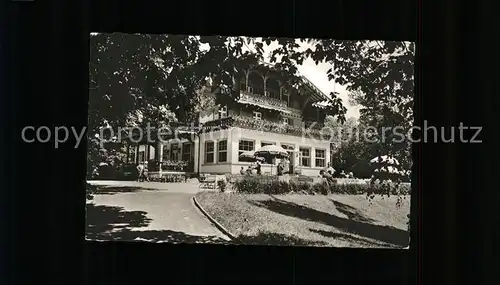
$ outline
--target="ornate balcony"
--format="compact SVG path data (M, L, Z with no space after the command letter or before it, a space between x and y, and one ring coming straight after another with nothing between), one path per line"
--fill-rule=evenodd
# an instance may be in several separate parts
M287 107L287 102L274 98L264 96L250 93L251 92L243 91L243 89L240 93L240 99L239 101L247 103L252 103L266 105L272 107L282 108L286 109Z
M208 122L203 125L202 132L209 132L215 130L226 129L232 127L238 127L246 129L289 135L301 137L303 136L307 137L309 136L313 138L326 140L330 140L330 132L322 132L323 126L322 124L305 123L304 126L292 126L265 120L256 120L249 117L233 116Z
M270 97L254 94L244 90L243 89L240 93L239 103L251 104L269 108L272 109L278 110L285 113L289 114L294 115L294 117L301 117L301 111L287 106L288 103L285 101Z

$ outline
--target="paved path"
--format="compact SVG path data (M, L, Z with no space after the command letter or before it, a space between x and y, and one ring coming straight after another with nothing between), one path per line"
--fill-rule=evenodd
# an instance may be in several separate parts
M218 230L196 207L192 201L192 196L199 191L198 183L174 183L101 181L89 181L89 183L103 187L94 197L94 206L87 206L87 234L89 239L106 240L146 240L158 242L171 242L176 243L180 242L197 243L223 243L229 239Z

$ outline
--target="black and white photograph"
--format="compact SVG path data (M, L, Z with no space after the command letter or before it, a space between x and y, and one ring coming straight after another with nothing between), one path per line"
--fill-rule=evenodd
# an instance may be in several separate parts
M86 204L86 240L167 243L293 246L408 249L410 242L410 214L415 46L415 42L362 40L350 41L333 39L105 33L90 34L89 93Z

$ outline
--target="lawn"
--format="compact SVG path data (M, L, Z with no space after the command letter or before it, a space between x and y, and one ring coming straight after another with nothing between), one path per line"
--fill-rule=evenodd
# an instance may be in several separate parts
M197 200L210 215L228 230L239 238L241 243L279 245L324 246L337 247L370 247L375 248L386 247L397 248L406 247L409 242L409 234L407 230L407 215L410 211L409 196L405 199L403 204L400 208L396 208L396 197L376 197L370 205L365 195L346 195L332 194L327 196L319 195L278 195L201 192L195 195Z

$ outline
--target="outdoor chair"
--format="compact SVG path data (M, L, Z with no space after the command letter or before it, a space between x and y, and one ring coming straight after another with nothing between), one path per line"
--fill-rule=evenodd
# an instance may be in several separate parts
M212 175L208 176L204 176L203 179L201 175L200 178L200 188L204 188L215 189L216 187L216 180L217 180L215 175Z
M199 174L198 179L199 182L201 183L206 179L208 175L201 173L203 174Z

